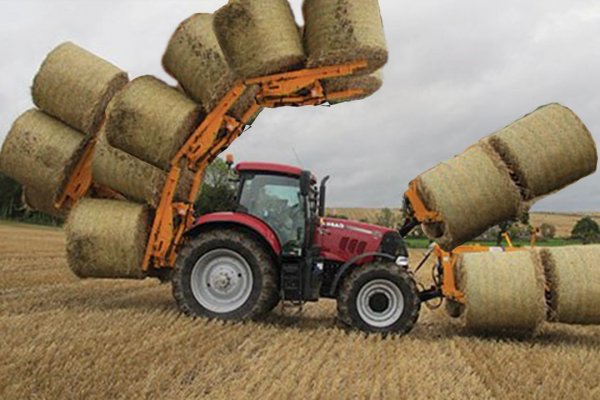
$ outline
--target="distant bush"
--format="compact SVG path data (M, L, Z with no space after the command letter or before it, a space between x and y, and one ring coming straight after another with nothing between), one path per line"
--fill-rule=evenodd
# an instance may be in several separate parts
M595 243L600 241L600 227L597 222L590 217L586 216L578 221L573 228L571 234L572 238L581 240L584 244Z

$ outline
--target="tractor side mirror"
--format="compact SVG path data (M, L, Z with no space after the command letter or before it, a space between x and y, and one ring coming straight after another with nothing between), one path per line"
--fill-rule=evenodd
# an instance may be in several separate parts
M310 194L311 182L311 173L308 171L302 171L300 177L300 191L301 195L306 197Z

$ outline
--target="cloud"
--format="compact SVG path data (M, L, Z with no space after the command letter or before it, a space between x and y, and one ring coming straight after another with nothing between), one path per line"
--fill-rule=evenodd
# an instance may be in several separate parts
M522 2L515 0L494 3L471 0L417 2L380 0L391 59L384 71L384 87L370 99L331 107L266 110L253 127L230 148L238 160L262 160L299 164L314 171L320 176L331 175L329 201L332 206L397 206L409 181L424 170L460 152L481 137L497 130L543 104L558 101L574 109L599 140L600 134L600 7L593 1L566 2L558 0ZM160 61L168 39L179 22L195 12L212 12L226 1L73 1L16 0L2 2L0 16L0 51L3 57L0 67L0 141L20 113L32 106L29 93L31 81L45 54L61 41L72 40L129 71L132 77L149 73L173 82L162 70ZM599 177L594 175L540 202L535 208L549 210L598 210L600 204ZM292 5L300 22L301 1L293 0Z

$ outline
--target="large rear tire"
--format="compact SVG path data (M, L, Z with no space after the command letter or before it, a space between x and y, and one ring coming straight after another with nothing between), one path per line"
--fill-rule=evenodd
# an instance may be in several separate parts
M278 302L278 275L274 260L264 246L249 234L235 229L219 229L202 233L188 242L179 253L172 277L173 294L181 311L187 315L228 320L236 320L255 319L271 311Z
M413 328L418 318L420 309L420 302L416 285L414 280L403 267L390 262L376 262L371 264L356 267L343 281L339 290L337 302L338 308L338 318L348 326L368 332L405 334Z

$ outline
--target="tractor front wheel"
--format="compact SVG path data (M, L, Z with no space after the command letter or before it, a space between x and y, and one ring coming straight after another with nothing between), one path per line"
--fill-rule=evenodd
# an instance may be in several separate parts
M274 261L263 245L247 233L233 229L219 229L202 233L188 242L179 253L172 277L173 294L181 311L188 315L229 320L240 320L257 318L269 312L278 303L278 276Z
M414 280L403 267L390 262L377 262L366 265L356 267L344 279L339 290L337 301L338 309L338 318L349 326L368 332L405 334L410 331L418 319L420 308L420 302L416 285Z

